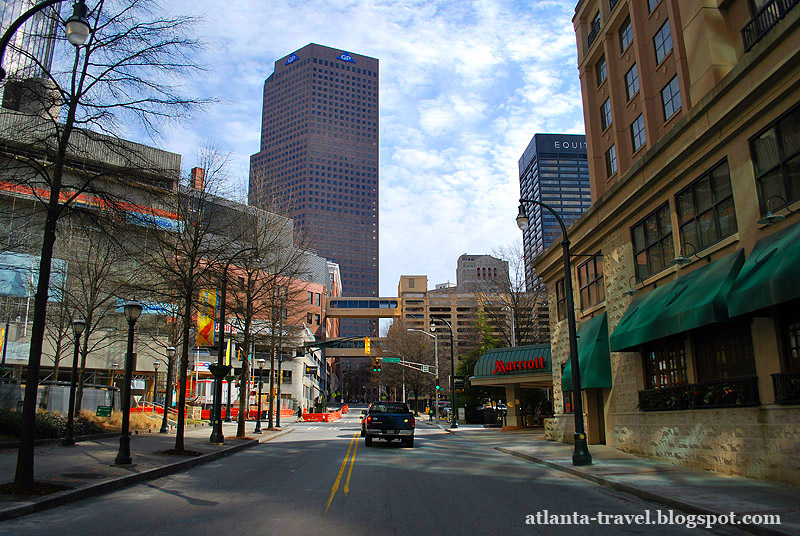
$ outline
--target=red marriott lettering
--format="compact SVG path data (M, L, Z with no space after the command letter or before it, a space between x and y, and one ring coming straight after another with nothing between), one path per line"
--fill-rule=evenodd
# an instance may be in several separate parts
M524 370L541 369L545 368L545 362L543 357L538 357L531 360L519 361L512 361L506 362L498 360L495 361L495 368L492 374L505 373L520 370Z

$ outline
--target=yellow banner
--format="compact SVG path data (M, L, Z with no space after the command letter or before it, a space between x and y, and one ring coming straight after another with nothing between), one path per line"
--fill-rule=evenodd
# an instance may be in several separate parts
M230 367L231 361L231 340L229 337L227 341L226 355L225 364Z
M216 298L216 290L212 289L201 289L199 293L198 306L197 332L196 343L197 347L209 347L214 345L215 341L215 332L214 328L215 320Z

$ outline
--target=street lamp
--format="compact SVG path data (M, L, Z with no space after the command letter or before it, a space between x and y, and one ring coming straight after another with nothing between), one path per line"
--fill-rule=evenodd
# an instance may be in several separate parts
M222 383L223 377L227 375L228 369L224 362L225 348L225 335L224 331L225 321L225 316L227 280L227 273L231 264L236 257L247 251L257 251L256 247L248 247L242 249L231 256L227 262L221 277L221 295L219 329L218 342L218 361L216 370L211 370L215 378L214 386L212 414L211 418L213 422L212 431L209 442L212 444L224 444L224 434L222 428L221 408L222 396Z
M72 324L74 335L74 351L73 362L71 372L71 376L69 398L68 414L66 426L65 435L61 444L67 446L74 445L76 441L74 435L74 423L76 388L78 359L80 342L81 335L85 328L86 324L83 319L75 319Z
M571 370L574 396L573 408L575 421L574 448L572 459L573 465L581 466L591 464L592 460L588 447L584 425L582 403L582 392L580 378L580 369L577 348L577 341L571 273L569 243L566 225L561 217L553 208L546 204L535 200L520 198L519 212L516 221L520 230L525 231L529 225L529 219L525 211L524 203L529 203L541 206L555 216L562 230L562 252L564 267L564 285L566 300L570 358L572 362Z
M160 363L157 359L153 361L154 373L153 392L151 401L155 407L155 398L157 386L158 372L158 368L159 370Z
M122 418L122 427L120 439L120 447L114 463L116 465L128 465L132 463L130 448L129 422L130 418L130 398L131 380L134 356L134 328L135 324L142 312L143 306L135 299L126 303L124 307L124 312L128 325L127 351L125 365L125 377L123 387L121 404Z
M438 358L438 335L434 333L429 333L423 330L416 329L412 328L407 328L407 331L412 332L418 332L430 337L434 338L435 372L436 386L438 386L439 375ZM435 399L434 403L435 409L435 416L437 427L439 423L439 413L438 394L438 390L434 389L435 391Z
M432 318L430 322L430 331L434 332L436 328L435 322L438 320L446 324L450 331L451 351L451 380L450 385L452 410L451 421L451 428L458 428L456 409L455 390L455 377L454 354L454 339L452 326L448 321L442 318ZM437 399L437 407L438 405L438 397Z
M78 0L73 6L73 15L66 20L65 24L66 36L70 43L77 47L86 43L90 34L90 28L87 16L88 10L84 0ZM10 25L0 41L0 65L2 64L6 49L14 33L30 18L37 13L49 7L64 1L65 0L47 0L35 5L24 13ZM6 71L0 66L0 81L6 77Z
M119 366L118 362L114 362L111 366L111 385L110 383L111 391L111 410L113 411L115 403L115 373Z
M159 433L168 433L168 420L167 416L168 408L171 407L171 403L172 387L171 388L172 381L173 359L176 352L175 347L171 346L166 349L167 359L167 376L165 389L164 408L162 423Z
M261 425L261 402L263 379L263 369L267 360L260 358L256 360L259 368L259 379L258 394L257 413L257 417L256 426L253 433L258 434L262 434Z

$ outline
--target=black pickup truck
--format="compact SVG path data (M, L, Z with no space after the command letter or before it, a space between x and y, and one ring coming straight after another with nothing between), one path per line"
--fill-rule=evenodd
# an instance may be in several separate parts
M415 420L413 414L405 403L399 402L375 402L369 408L366 417L362 422L362 435L365 439L365 446L370 447L373 439L383 439L390 441L397 439L403 442L405 447L413 447L414 441Z

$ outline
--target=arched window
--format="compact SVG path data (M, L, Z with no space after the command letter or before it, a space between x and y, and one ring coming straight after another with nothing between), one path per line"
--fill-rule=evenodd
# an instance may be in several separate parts
M477 277L480 278L481 276L481 271L479 267L477 268L476 269L477 273Z

